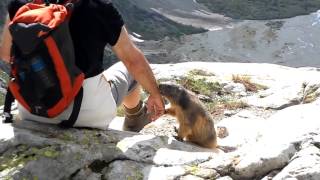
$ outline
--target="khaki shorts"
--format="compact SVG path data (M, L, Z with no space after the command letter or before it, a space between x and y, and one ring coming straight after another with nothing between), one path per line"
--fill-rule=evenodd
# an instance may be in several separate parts
M127 70L123 63L119 62L118 62L103 72L104 77L106 77L107 81L109 81L111 85L111 91L117 106L121 105L124 98L126 96L132 92L137 86L137 83L133 77Z
M137 82L131 76L123 64L124 63L119 62L109 68L102 73L96 76L89 78L85 79L83 86L83 98L80 110L77 121L75 122L74 127L89 127L101 129L105 130L116 115L117 106L121 105L123 98L131 92L137 86ZM58 116L54 118L46 118L34 115L30 113L20 105L18 103L19 114L21 119L26 120L33 120L35 121L53 124L59 124L63 120L68 119L72 111L73 103L71 103L65 111Z

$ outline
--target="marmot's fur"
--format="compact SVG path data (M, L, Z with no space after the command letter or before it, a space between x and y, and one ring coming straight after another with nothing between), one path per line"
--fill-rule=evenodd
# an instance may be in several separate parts
M205 109L203 105L196 95L192 92L182 87L183 86L167 83L160 83L159 87L161 95L165 97L170 103L170 108L166 109L166 114L168 114L176 117L178 121L179 125L178 134L178 138L194 143L206 148L215 149L217 146L217 137L215 129L213 120L209 113Z

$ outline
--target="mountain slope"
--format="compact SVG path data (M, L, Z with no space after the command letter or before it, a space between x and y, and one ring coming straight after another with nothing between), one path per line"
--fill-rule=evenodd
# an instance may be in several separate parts
M154 11L144 9L139 7L139 3L133 2L129 0L114 0L113 2L120 12L121 13L128 28L132 32L134 32L142 36L142 39L151 40L158 40L163 38L167 36L176 37L186 34L192 34L205 32L205 30L203 29L180 24L169 19Z
M273 19L288 18L300 15L305 15L317 11L320 7L320 0L196 0L200 3L203 4L209 8L213 12L226 15L226 16L231 17L235 19L258 20L264 20Z

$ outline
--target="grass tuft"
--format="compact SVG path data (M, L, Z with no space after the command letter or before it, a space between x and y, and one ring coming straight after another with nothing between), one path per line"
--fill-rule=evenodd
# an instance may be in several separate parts
M254 92L258 92L259 90L263 90L268 89L268 87L263 85L252 82L251 77L247 75L232 75L232 81L236 83L240 83L244 85L247 91Z
M212 76L213 76L213 74L209 74L203 71L197 70L193 70L188 73L187 76L184 77L178 80L177 79L177 83L194 92L197 94L202 94L208 96L212 96L212 94L217 94L221 93L222 89L222 85L218 82L213 82L208 80L207 77Z

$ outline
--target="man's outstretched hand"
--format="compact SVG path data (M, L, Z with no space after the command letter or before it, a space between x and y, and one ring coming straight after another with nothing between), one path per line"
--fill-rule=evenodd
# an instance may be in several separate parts
M154 121L164 114L165 110L164 103L162 96L160 94L155 96L151 95L149 96L147 102L147 109L149 114L150 114L152 122L153 121Z

